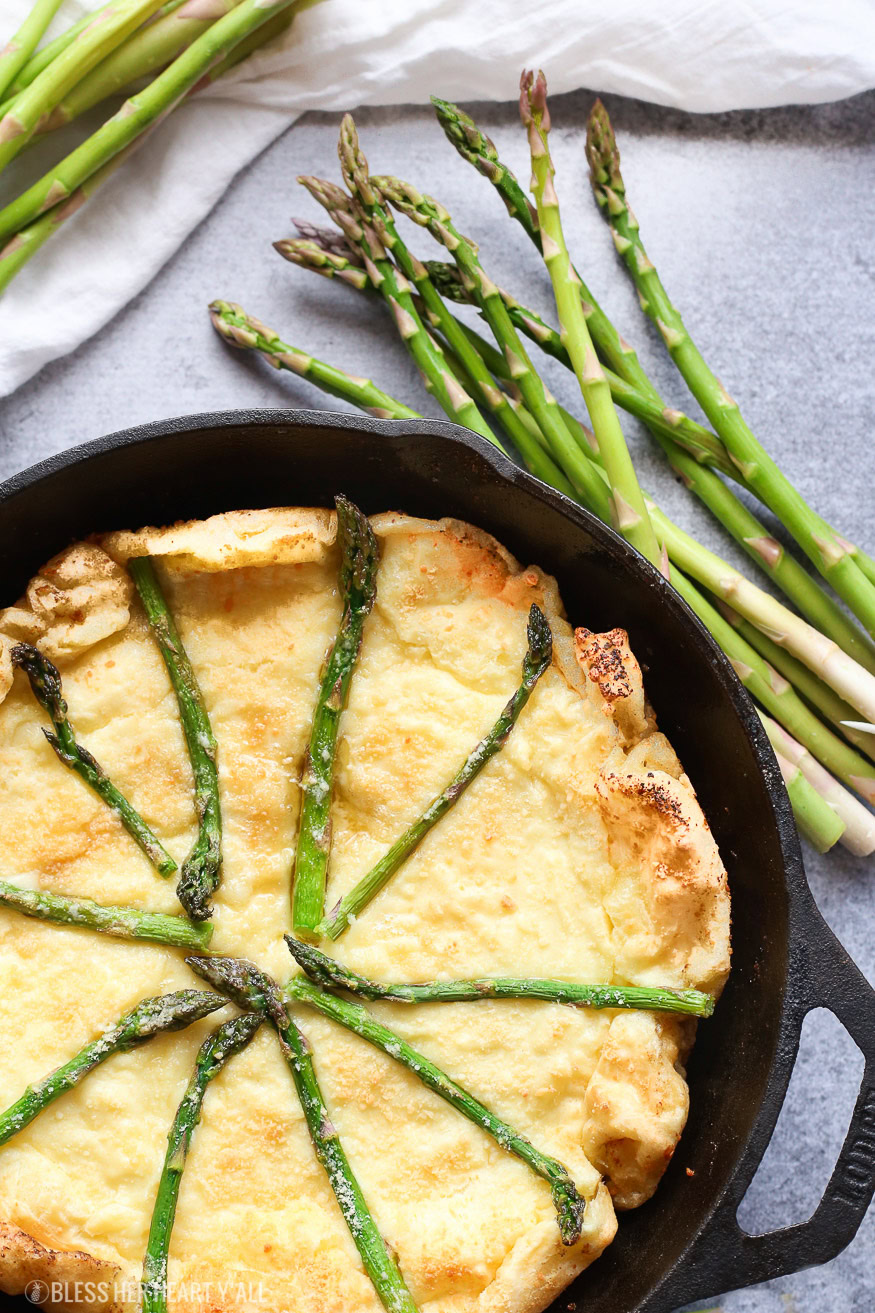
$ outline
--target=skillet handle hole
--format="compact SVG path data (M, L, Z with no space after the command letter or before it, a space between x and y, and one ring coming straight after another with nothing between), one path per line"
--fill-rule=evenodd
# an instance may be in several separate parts
M863 1074L864 1062L860 1049L834 1014L826 1008L814 1008L804 1019L798 1052L786 1098L768 1148L738 1210L737 1219L743 1231L754 1237L809 1220L820 1201L845 1140Z

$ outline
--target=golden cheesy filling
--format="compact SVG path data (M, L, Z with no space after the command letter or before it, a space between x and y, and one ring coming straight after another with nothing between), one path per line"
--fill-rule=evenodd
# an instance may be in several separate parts
M353 886L452 776L518 685L529 605L536 601L553 627L554 655L506 745L330 952L358 972L384 982L496 975L721 990L729 968L729 901L724 868L689 781L656 724L624 632L571 631L553 578L521 566L493 538L465 524L382 514L371 520L381 549L376 603L367 623L338 747L327 907ZM340 617L333 511L280 509L222 514L206 521L108 536L72 547L42 569L19 604L0 613L0 877L22 885L157 911L179 912L172 881L161 880L109 809L60 763L40 732L46 718L8 656L15 641L34 642L59 666L76 732L181 863L196 837L191 774L173 692L123 563L150 554L201 684L218 745L225 856L211 949L250 958L282 981L296 970L281 936L291 930L290 886L304 757L322 664ZM424 1313L538 1313L612 1241L618 1208L636 1207L652 1194L685 1125L689 1100L683 1065L696 1023L660 1013L581 1010L535 1000L367 1006L571 1173L587 1204L581 1242L563 1248L548 1185L389 1058L305 1007L296 1008L335 1124L378 1224ZM379 1313L380 1306L317 1158L275 1038L266 1026L210 1087L183 1177L169 1267L171 1313ZM0 1289L18 1293L33 1279L83 1283L60 1307L133 1308L169 1128L202 1039L234 1009L110 1059L0 1150ZM42 923L0 908L0 1107L69 1057L143 997L198 985L179 951Z

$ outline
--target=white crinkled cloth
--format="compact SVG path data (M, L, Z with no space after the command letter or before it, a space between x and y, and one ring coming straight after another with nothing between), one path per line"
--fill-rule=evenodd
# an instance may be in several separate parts
M0 300L0 396L8 393L49 361L73 349L103 325L150 280L216 202L237 172L306 109L341 110L361 105L421 102L429 90L458 100L512 99L522 65L543 65L553 93L584 87L629 95L697 112L839 99L875 86L875 4L868 0L694 0L615 0L604 6L573 0L366 0L325 0L299 15L285 37L179 107L89 203L31 261ZM33 157L13 164L0 179L3 204L20 189L22 171L36 177ZM9 37L33 0L1 0L1 38ZM55 34L97 0L67 0L49 32ZM50 166L45 143L36 150L42 168Z

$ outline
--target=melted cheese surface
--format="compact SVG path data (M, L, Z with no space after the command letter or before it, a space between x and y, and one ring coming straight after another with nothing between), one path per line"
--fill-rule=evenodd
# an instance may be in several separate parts
M554 631L555 656L505 746L330 953L383 982L498 974L719 989L728 969L728 901L724 872L704 819L672 753L631 760L628 725L576 653L554 582L535 568L523 569L489 537L464 525L388 515L373 520L381 548L378 593L341 725L327 906L350 888L446 783L518 686L529 604L544 608ZM536 1313L612 1240L615 1206L633 1206L652 1194L687 1117L682 1061L693 1039L692 1023L653 1014L585 1011L525 1000L475 1003L367 1006L534 1142L566 1164L588 1202L581 1244L562 1249L548 1186L381 1052L300 1005L295 1014L312 1044L323 1090L348 1155L418 1305L429 1313ZM57 594L39 613L26 601L0 615L0 656L18 636L38 642L59 661L74 729L181 863L196 835L192 783L173 693L161 659L117 561L151 551L202 688L219 745L225 856L211 949L251 958L282 980L294 970L286 947L301 768L323 659L340 619L333 517L323 511L244 512L165 531L114 535L80 553L101 587L90 594L65 556L42 572ZM266 1026L209 1088L184 1175L169 1262L172 1313L267 1309L271 1313L378 1313L380 1305L312 1150L288 1071ZM52 1251L80 1251L118 1269L117 1307L139 1277L169 1126L202 1039L229 1011L110 1059L0 1150L0 1217ZM180 952L37 922L0 908L0 1106L66 1059L142 997L195 984ZM172 880L162 882L103 803L57 760L40 731L45 719L19 672L0 707L0 875L35 887L178 913ZM648 805L647 772L678 803L669 825ZM0 1252L0 1288L19 1290L20 1270ZM648 742L654 726L640 715L640 739Z

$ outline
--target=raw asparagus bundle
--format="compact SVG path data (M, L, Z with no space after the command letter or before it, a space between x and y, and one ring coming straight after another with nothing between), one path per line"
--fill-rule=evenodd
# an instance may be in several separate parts
M319 0L151 0L117 0L84 17L40 50L33 50L58 7L58 0L37 0L31 14L0 55L0 169L12 162L34 137L65 124L119 90L135 88L122 107L78 147L0 211L0 291L85 198L95 192L144 134L175 108L189 94L219 76L289 26L296 12ZM62 206L63 216L53 215Z

